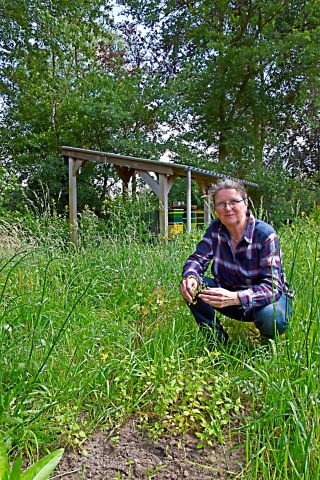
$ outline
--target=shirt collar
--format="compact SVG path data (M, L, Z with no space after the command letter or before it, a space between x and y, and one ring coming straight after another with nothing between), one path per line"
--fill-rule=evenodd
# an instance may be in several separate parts
M255 222L255 218L250 212L248 222L244 236L244 237L248 243L252 243L253 241L253 237Z
M247 242L248 243L252 243L253 241L253 237L255 221L255 217L250 213L248 213L248 223L243 237ZM226 227L220 222L219 232L223 234L230 238L230 234Z

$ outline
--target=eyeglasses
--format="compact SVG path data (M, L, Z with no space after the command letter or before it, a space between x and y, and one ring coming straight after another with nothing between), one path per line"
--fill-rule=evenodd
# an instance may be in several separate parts
M231 209L232 208L233 208L238 204L243 201L245 200L243 199L239 200L232 200L228 202L221 202L215 205L216 210L222 211L222 210L226 209L227 205L229 205Z

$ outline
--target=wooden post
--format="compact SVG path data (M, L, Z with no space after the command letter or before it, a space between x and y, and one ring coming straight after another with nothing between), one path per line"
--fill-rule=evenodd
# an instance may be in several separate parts
M205 224L209 225L211 221L211 206L212 202L211 198L208 194L209 187L204 181L200 181L198 180L197 182L200 188L203 195L204 201L204 224Z
M207 195L204 199L204 224L205 224L209 225L211 221L211 209L212 201L211 197Z
M159 174L159 211L160 235L166 239L168 239L168 194L171 187L168 181L167 175Z
M187 171L187 196L186 200L187 212L187 232L190 233L191 231L191 187L192 189L191 182L191 171L189 168Z
M138 170L137 172L159 198L159 214L160 234L163 238L168 239L168 195L173 184L176 178L176 175L168 176L164 174L159 174L159 183L146 171L142 171Z
M77 217L77 175L78 169L76 169L76 160L70 157L69 158L69 214L70 236L70 242L77 244L77 228L78 230Z

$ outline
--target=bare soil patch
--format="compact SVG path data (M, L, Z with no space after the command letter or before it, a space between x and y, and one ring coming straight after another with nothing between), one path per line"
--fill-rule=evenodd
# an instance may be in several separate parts
M174 436L169 437L165 436L154 442L143 432L136 427L134 420L130 420L119 429L117 443L112 442L106 432L101 431L96 433L83 444L82 448L87 451L87 455L82 455L72 450L67 450L52 479L85 480L89 479L100 480L118 480L122 479L139 480L149 479L164 480L194 480L235 479L243 468L245 460L243 448L239 444L226 441L224 447L218 444L213 447L197 448L197 439L191 435L187 435L182 438Z

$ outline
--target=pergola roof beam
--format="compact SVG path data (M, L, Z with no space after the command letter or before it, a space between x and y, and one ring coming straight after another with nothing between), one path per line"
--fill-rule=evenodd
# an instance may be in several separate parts
M62 155L78 159L89 160L104 163L109 163L137 170L153 171L157 173L162 173L168 175L174 175L182 177L187 177L187 172L191 171L193 180L205 180L208 182L210 178L232 178L238 181L240 180L233 177L219 173L191 166L169 162L165 162L116 154L72 147L64 146L60 148ZM257 184L249 181L241 180L242 183L246 185L258 186Z

